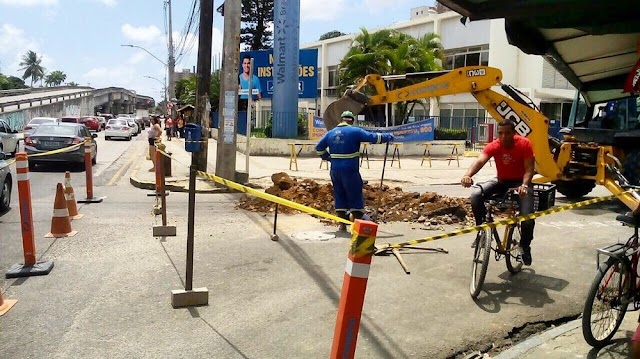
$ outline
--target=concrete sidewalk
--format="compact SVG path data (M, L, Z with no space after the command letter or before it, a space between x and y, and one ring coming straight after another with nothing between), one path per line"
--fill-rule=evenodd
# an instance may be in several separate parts
M515 341L513 346L498 353L495 349L489 354L485 353L484 357L507 359L518 358L530 359L541 358L628 358L628 339L635 330L637 323L637 316L635 312L628 312L611 345L599 350L591 347L583 340L580 318L531 336L519 342ZM434 160L430 168L427 162L421 167L421 158L409 157L401 159L401 169L396 161L392 168L389 160L385 172L385 183L402 187L406 189L424 188L435 191L443 186L454 185L475 159L460 156L460 167L453 161L449 166L444 159ZM253 187L267 187L271 185L270 177L273 173L285 172L294 177L311 178L320 182L330 182L328 169L319 168L320 160L316 158L298 158L298 171L289 170L290 161L289 157L250 157L249 181ZM188 167L191 155L184 150L184 141L179 138L164 142L168 152L172 153L172 176L167 179L167 187L172 191L186 191L188 186ZM138 168L132 172L130 180L133 185L140 188L154 189L155 174L146 170L151 164L140 161ZM370 168L361 168L362 179L375 182L380 180L382 163L378 161L370 162ZM205 179L198 178L197 189L200 193L224 191ZM216 145L215 140L210 140L208 155L208 172L215 173ZM486 165L476 177L476 181L483 181L494 176L496 169ZM238 151L236 161L236 169L245 170L245 156ZM449 186L452 192L457 192L463 196L467 194L457 186ZM584 298L575 298L579 302ZM595 264L592 273L595 275Z

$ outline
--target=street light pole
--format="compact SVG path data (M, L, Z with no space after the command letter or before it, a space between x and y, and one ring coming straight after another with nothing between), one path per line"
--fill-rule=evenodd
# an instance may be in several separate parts
M137 45L127 44L121 44L121 46L126 47L136 48L140 49L144 51L150 55L161 63L166 67L168 66L166 63L152 53L150 52L146 49L142 47Z
M169 99L172 103L176 95L175 92L175 83L174 79L175 65L174 49L172 33L172 11L171 0L167 0L168 10L168 42L169 46L168 53L168 70L169 92ZM175 106L171 106L171 117L174 118L176 117L176 110Z
M163 86L164 105L163 108L163 113L166 117L167 112L166 109L167 99L167 95L166 76L164 82L154 77L145 75L144 77L146 78L153 79L162 84Z

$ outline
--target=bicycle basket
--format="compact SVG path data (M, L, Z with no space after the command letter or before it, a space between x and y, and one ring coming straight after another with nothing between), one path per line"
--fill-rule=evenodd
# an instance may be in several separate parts
M548 209L555 205L555 199L556 185L552 184L543 184L533 183L534 203L534 211L540 211Z

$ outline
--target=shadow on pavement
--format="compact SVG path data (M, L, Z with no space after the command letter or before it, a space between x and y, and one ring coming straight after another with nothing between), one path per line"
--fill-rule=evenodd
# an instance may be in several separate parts
M619 358L630 358L629 353L629 339L634 333L627 331L625 338L621 338L613 340L610 344L602 348L592 348L589 352L586 357L588 359Z
M481 295L475 302L483 310L490 313L498 313L501 309L501 304L505 304L510 299L520 298L520 304L541 309L544 305L556 302L549 297L547 290L561 291L570 283L565 280L536 274L534 269L528 268L524 268L520 273L513 275L506 271L498 276L504 281L500 283L493 283L485 281Z

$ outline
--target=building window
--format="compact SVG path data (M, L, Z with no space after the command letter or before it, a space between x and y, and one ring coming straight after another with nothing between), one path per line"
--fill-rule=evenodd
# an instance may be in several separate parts
M337 72L337 66L331 66L329 67L328 68L328 87L335 87L338 85Z
M323 69L319 68L317 70L317 87L318 89L322 88L322 70Z
M445 61L444 65L445 69L450 70L461 67L470 66L488 66L489 60L489 45L481 45L483 46L478 46L459 49L453 49L445 51Z

